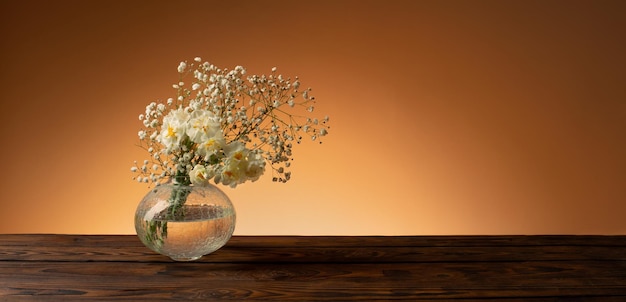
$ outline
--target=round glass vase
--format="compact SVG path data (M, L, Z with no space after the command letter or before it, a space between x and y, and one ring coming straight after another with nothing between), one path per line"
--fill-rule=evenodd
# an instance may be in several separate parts
M164 184L160 184L148 192L139 204L135 213L135 228L138 236L144 245L156 252L169 257L176 261L194 261L221 248L230 239L235 228L236 216L234 206L224 192L214 185L198 186L183 184L173 181Z

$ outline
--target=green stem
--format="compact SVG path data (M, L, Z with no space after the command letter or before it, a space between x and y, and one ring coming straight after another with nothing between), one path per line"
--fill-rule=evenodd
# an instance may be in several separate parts
M163 216L159 214L158 218L148 222L148 231L146 235L147 241L152 242L156 247L160 249L164 243L164 241L167 237L167 227L168 221L180 220L184 219L185 214L183 208L188 196L191 192L191 188L188 186L191 184L188 176L180 173L177 173L173 180L174 180L172 192L168 200L169 206Z
M179 182L175 184L169 199L170 206L168 208L166 217L166 221L173 220L179 220L184 218L184 214L183 207L186 201L188 196L191 192L191 188L189 187L189 183L181 183ZM188 176L184 179L188 182Z

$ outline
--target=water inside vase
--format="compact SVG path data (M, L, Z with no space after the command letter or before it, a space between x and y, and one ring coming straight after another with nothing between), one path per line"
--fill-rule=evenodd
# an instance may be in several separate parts
M158 252L178 261L188 261L195 260L220 248L230 239L235 226L235 215L233 210L217 206L195 205L184 206L185 216L184 220L179 221L165 220L157 216L151 221L167 221L167 233L164 237L161 245L153 247ZM142 224L147 225L148 221L144 220Z

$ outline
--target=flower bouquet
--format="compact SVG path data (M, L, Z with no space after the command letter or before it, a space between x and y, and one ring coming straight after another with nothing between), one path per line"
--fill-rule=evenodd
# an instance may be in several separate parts
M158 213L166 219L150 222L144 240L160 245L167 236L167 222L185 215L182 209L190 192L190 186L206 187L211 182L233 187L248 181L257 181L265 172L267 166L271 167L272 180L276 182L288 182L291 177L292 148L306 137L317 142L328 133L328 116L319 119L306 116L314 110L315 99L311 94L311 88L301 88L300 80L283 77L273 67L269 75L247 75L244 67L238 66L231 70L219 68L198 58L189 62L183 61L178 66L179 81L173 85L177 96L162 102L151 102L139 119L144 125L138 133L140 141L139 146L148 152L149 158L140 163L136 161L130 170L135 173L133 178L140 183L150 183L157 187L170 179L176 186L167 201L170 205L166 212Z

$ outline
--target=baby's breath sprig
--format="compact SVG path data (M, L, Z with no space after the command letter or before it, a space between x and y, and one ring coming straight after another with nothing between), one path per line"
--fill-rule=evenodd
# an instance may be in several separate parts
M273 67L269 75L246 75L246 70L240 65L231 70L221 69L196 57L192 62L182 61L178 67L179 81L172 86L176 91L176 98L171 98L163 103L151 102L139 117L144 126L139 132L140 146L150 153L150 159L144 160L142 164L135 163L131 170L136 173L135 180L147 183L158 183L166 177L188 176L191 183L204 184L209 180L233 187L248 180L255 181L263 174L266 162L272 167L273 181L286 182L291 178L290 165L293 158L293 146L302 142L305 137L321 143L321 138L328 133L328 115L322 119L307 117L315 109L315 99L311 94L311 88L301 89L300 81L297 77L292 80L277 73L277 69Z

